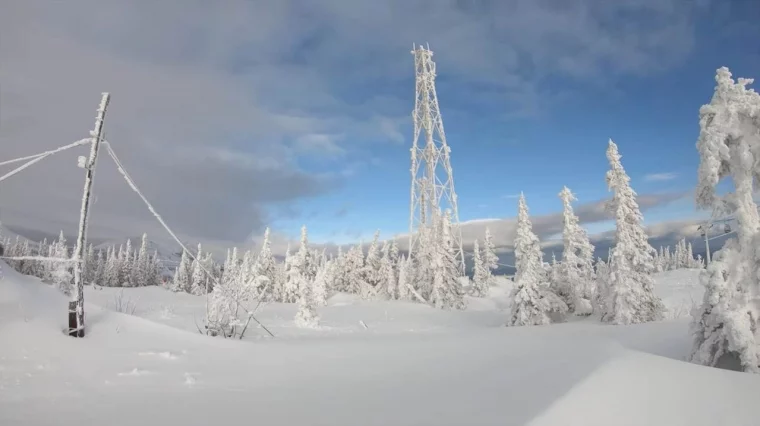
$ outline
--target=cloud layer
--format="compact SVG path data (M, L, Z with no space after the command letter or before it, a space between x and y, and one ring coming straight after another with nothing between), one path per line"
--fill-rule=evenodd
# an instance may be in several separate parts
M477 1L282 1L271 2L232 0L214 4L197 0L45 2L32 0L5 4L0 19L3 34L0 51L0 143L3 159L34 153L88 136L101 90L113 93L105 135L148 198L182 236L229 245L259 233L272 219L272 207L335 190L352 169L342 167L368 143L403 144L407 138L412 71L409 51L413 42L430 42L441 70L447 70L439 81L480 105L513 116L533 115L562 94L543 84L554 76L604 85L603 75L647 74L681 61L694 44L694 18L703 6L675 0L582 1L569 3L557 0ZM71 233L77 223L82 176L73 153L61 154L5 182L0 190L3 220L14 225L56 233L59 228ZM101 158L98 170L91 236L104 238L163 233L136 196L130 192L106 157ZM465 113L454 105L446 108L452 115Z

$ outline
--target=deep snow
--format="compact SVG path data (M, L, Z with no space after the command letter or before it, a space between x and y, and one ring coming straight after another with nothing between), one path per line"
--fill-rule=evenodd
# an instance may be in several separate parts
M503 327L507 317L509 281L503 280L488 299L468 299L470 309L463 312L443 312L413 303L361 301L347 295L336 295L320 312L324 326L317 331L294 328L295 305L265 305L258 317L279 337L267 339L260 330L251 330L245 341L205 337L196 332L204 311L203 298L155 288L119 289L86 289L88 336L80 341L63 335L67 298L35 278L20 276L4 264L5 278L0 281L0 425L207 425L219 423L329 425L717 425L756 425L760 412L755 404L760 390L760 378L754 375L707 368L682 362L692 345L688 330L688 308L702 299L696 271L682 270L658 274L656 289L677 320L630 326L603 325L593 318L575 319L569 323L536 327ZM135 315L112 312L119 302Z

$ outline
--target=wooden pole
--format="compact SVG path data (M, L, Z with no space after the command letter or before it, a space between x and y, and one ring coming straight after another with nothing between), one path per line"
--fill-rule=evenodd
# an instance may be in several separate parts
M84 254L87 238L87 227L92 185L99 146L102 139L102 132L106 111L110 98L110 93L102 93L102 98L97 113L95 127L91 134L92 138L90 156L83 165L80 161L80 166L86 170L86 175L83 194L77 242L74 254L74 286L69 304L69 336L83 338L85 334L84 311Z

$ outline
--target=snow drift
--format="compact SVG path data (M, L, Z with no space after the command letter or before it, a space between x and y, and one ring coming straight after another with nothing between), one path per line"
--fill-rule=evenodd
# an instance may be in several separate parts
M88 334L83 340L64 336L67 298L36 279L20 275L5 266L5 278L0 281L0 419L1 425L209 425L222 421L231 423L335 425L716 425L756 425L755 397L760 393L759 377L683 363L691 345L686 319L627 326L607 326L590 317L552 326L504 328L508 312L501 299L506 289L492 289L493 299L469 300L478 310L442 311L412 303L363 301L340 295L318 310L325 326L317 330L303 330L292 325L294 305L267 304L260 317L282 337L267 340L252 333L249 341L213 338L182 330L203 307L203 298L177 294L158 288L134 288L122 290L138 304L134 316L106 310L118 291L87 289ZM670 289L662 294L664 302L687 299ZM656 288L668 288L668 282L659 274ZM150 303L169 304L165 310L148 309ZM682 287L689 280L675 279ZM697 271L679 271L681 276Z

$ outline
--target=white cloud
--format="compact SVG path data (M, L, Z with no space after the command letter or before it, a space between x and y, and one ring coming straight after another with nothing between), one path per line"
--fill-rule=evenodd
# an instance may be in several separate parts
M674 172L666 172L662 173L657 173L647 174L644 176L644 180L650 182L669 181L677 178L678 174Z
M608 68L611 75L652 72L678 62L691 48L694 39L692 5L678 0L582 1L565 4L527 0L468 2L441 0L432 12L427 1L395 0L380 2L339 0L255 2L236 0L221 2L86 0L71 2L28 0L10 3L0 16L3 39L0 73L0 141L5 159L41 151L87 136L101 90L112 91L112 101L106 123L106 135L137 182L167 220L183 235L216 241L239 242L268 223L267 205L322 194L357 169L355 164L339 164L331 178L306 172L298 166L303 147L321 143L325 153L350 152L361 141L404 143L409 137L413 71L410 50L412 42L430 42L451 97L463 93L477 103L495 103L496 107L528 114L539 109L544 99L555 97L541 82L554 74L595 81ZM74 230L78 216L82 176L73 153L46 160L44 165L4 182L0 197L6 221L55 233L59 228ZM92 236L155 234L162 232L105 158L99 166L95 190L99 200L93 211ZM443 115L464 113L442 98ZM623 15L647 16L646 21L626 18L626 25L613 25Z

